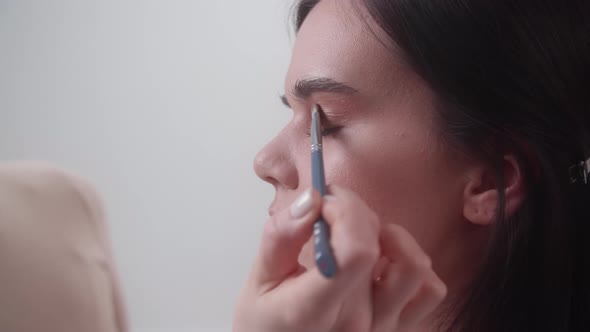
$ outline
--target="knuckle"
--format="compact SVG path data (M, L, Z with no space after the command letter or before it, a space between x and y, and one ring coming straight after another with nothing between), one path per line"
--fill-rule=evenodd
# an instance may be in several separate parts
M425 253L421 253L417 255L416 259L416 263L419 268L427 270L431 270L432 266L432 261L430 257L426 254Z
M341 204L333 209L332 212L334 221L338 222L343 220L349 216L350 214L350 209L347 204Z
M334 204L330 204L325 206L325 210L322 211L328 222L333 223L345 224L349 224L356 221L355 219L358 214L358 209L353 203L341 201Z
M387 230L389 237L391 241L397 243L401 243L404 239L405 234L405 230L399 225L394 223L391 223L387 224Z
M441 300L446 297L447 293L447 287L442 280L440 280L432 271L432 277L428 279L428 280L425 285L424 285L426 289L426 293L430 296L438 300Z
M390 227L391 240L399 244L398 246L402 252L398 253L402 256L406 258L411 267L422 272L431 270L432 266L432 261L429 255L426 254L418 244L410 233L402 226L395 224L391 224Z
M423 263L416 260L410 259L408 260L401 260L395 263L395 268L397 272L402 275L408 276L424 285L426 288L430 287L431 274L433 273L431 269Z
M427 273L423 268L417 266L412 262L405 261L400 261L395 263L395 268L398 274L408 277L421 283L425 283L426 279Z
M371 270L376 263L379 257L379 250L378 246L370 245L353 245L355 246L350 246L349 250L344 254L345 258L342 264L344 269L351 270L365 270L363 269Z
M448 288L447 287L441 280L437 278L437 279L433 284L433 294L436 298L441 299L445 298L448 292Z
M408 271L411 271L416 277L422 279L426 284L430 278L430 274L432 273L430 266L428 266L425 262L420 259L416 259L408 263Z
M369 208L369 212L367 215L367 221L372 227L375 231L379 229L380 225L380 218L376 212L370 209Z
M331 201L324 204L323 203L322 210L322 215L329 221L335 221L340 219L343 213L342 210L342 203L338 201Z

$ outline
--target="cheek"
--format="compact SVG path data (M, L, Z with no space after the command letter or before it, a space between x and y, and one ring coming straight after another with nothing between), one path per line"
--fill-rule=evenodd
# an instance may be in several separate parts
M455 212L461 210L454 205L461 192L460 187L451 180L455 174L447 162L448 156L438 145L438 141L417 128L413 132L400 130L378 131L373 129L365 135L358 134L354 143L334 145L326 147L326 175L328 184L337 184L357 192L380 217L383 222L393 222L403 226L428 250L437 241L436 236L445 233L443 229L449 220L456 219Z
M426 143L400 130L385 128L380 128L386 126L366 125L356 129L349 139L345 138L331 142L327 142L325 157L326 175L328 183L338 184L358 192L369 203L385 197L390 197L398 192L397 188L410 186L413 176L417 171L417 165L424 165L427 161L425 147Z

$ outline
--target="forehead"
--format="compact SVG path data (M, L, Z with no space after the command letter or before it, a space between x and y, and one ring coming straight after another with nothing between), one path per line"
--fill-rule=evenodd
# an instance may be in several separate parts
M385 93L390 89L395 77L399 78L403 71L402 62L383 41L387 41L385 34L369 17L359 4L346 0L324 0L319 2L306 19L299 30L293 51L286 82L287 88L292 87L298 79L313 77L328 77L348 84L360 91L371 91L375 93Z

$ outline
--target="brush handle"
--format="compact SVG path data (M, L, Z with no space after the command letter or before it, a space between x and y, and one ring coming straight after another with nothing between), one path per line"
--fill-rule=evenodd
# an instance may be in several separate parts
M314 223L313 232L316 264L321 274L328 278L330 278L334 276L336 272L336 264L330 244L330 227L321 217ZM316 146L312 146L312 151L311 155L312 161L312 185L323 197L326 193L326 189L321 144L317 144Z
M324 170L322 151L322 147L321 144L318 144L312 147L311 157L312 161L312 185L322 196L326 195L326 188Z
M327 278L330 278L334 276L336 272L336 264L329 241L330 235L329 225L320 217L314 224L313 228L313 232L315 252L315 259L317 267L321 274Z

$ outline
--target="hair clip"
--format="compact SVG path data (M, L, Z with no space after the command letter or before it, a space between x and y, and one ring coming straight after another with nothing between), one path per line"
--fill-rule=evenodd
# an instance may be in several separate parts
M585 161L581 161L569 167L570 183L579 183L588 184L590 181L590 158Z

